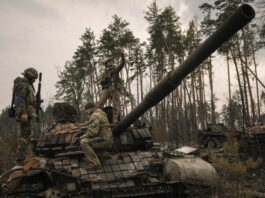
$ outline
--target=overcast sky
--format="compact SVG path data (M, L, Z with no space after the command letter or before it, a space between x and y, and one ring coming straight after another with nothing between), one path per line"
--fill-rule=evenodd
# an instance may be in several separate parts
M130 23L129 28L133 31L134 35L144 41L148 38L147 29L148 25L144 18L144 12L153 0L99 0L95 1L91 0L0 0L0 86L0 91L1 95L0 102L0 110L11 104L13 80L20 75L26 67L34 67L39 71L43 72L43 79L42 96L46 101L55 95L55 84L58 79L56 67L62 67L67 60L71 60L74 53L77 48L81 43L79 39L84 32L86 27L91 28L98 39L101 32L112 20L112 16L116 14ZM176 13L179 17L184 28L187 26L188 22L196 16L200 19L200 12L197 6L204 0L156 0L160 8L170 5L175 8ZM220 103L225 101L225 96L228 94L225 88L226 84L226 67L220 58L215 59L221 65L215 64L215 86ZM264 79L264 56L260 55L259 62L260 62L259 69L261 81ZM35 87L38 87L36 82Z

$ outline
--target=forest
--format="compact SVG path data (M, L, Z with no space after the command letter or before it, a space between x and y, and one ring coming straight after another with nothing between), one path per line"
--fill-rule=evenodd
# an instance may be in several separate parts
M250 3L258 7L261 12L257 14L256 19L237 33L194 71L183 80L178 88L162 101L142 116L141 120L153 127L155 140L161 142L171 142L177 145L196 144L197 131L206 128L208 123L223 123L230 129L252 126L262 122L265 117L265 96L263 80L259 78L258 67L262 67L264 63L259 63L257 56L260 52L264 52L265 31L264 14L265 2L256 0L216 0L200 4L199 8L202 14L200 19L196 18L190 21L187 28L183 29L180 20L181 16L177 16L173 7L169 6L161 9L154 0L144 11L144 18L149 23L148 30L149 37L146 42L134 36L134 32L129 29L129 22L114 14L107 27L103 29L100 35L96 35L90 27L86 28L80 38L81 42L70 60L66 60L64 65L58 68L58 80L56 84L56 95L43 107L42 120L42 127L46 128L53 124L51 109L54 101L63 101L72 104L77 110L80 121L84 121L84 106L89 98L97 102L101 91L99 80L101 74L104 70L104 59L111 56L115 57L115 64L119 63L119 55L115 47L121 47L125 50L126 64L121 73L123 84L121 99L121 117L125 116L132 109L141 102L146 93L160 81L165 74L178 66L216 29L220 26L231 13L242 3ZM14 140L17 133L16 121L7 117L7 107L0 113L0 138ZM225 103L217 110L220 105L215 93L216 88L214 82L214 67L223 67L223 86L227 86L228 96ZM231 75L232 70L236 70L236 76ZM223 62L216 61L217 57L222 58Z

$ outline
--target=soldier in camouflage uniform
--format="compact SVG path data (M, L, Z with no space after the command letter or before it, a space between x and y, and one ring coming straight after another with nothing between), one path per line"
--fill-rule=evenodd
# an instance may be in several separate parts
M24 160L26 155L32 153L32 146L30 141L33 133L34 127L36 123L36 116L37 118L35 104L36 100L35 95L35 90L33 84L38 77L38 72L33 68L28 68L23 72L24 78L18 77L14 80L14 84L13 91L15 98L14 97L15 111L16 121L20 123L20 133L19 135L16 162L17 165L23 165Z
M121 80L119 76L119 73L125 64L125 60L124 53L122 49L123 48L117 48L119 51L121 55L121 62L119 66L115 67L113 64L113 58L107 58L105 61L106 70L102 75L100 79L100 83L102 87L102 91L100 97L99 104L98 102L98 107L102 109L107 100L107 99L112 98L113 104L113 123L117 123L118 121L119 112L120 108L120 92L122 87L121 82Z
M98 153L102 152L105 153L112 148L113 140L112 134L107 117L107 116L101 109L97 108L94 102L90 101L85 107L85 109L88 114L88 127L86 133L82 136L80 138L80 145L85 154L85 158L88 164L87 163L87 168L88 170L92 169L99 168L101 167L101 163L95 151ZM98 139L100 139L100 141L93 143L89 143L92 139L92 141Z

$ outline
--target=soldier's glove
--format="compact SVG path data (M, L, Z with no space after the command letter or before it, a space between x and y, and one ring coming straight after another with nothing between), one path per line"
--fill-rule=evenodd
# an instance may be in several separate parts
M82 133L79 133L75 136L73 141L72 141L71 145L76 145L80 144L80 140L81 140L84 135L85 137L85 134L81 132Z

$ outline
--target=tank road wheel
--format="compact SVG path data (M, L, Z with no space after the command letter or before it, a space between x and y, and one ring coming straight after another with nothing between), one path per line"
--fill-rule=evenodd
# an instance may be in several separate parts
M45 198L61 198L61 192L55 188L50 188L46 190L45 194Z
M207 141L207 148L210 149L214 149L216 146L216 142L212 139L211 139Z

